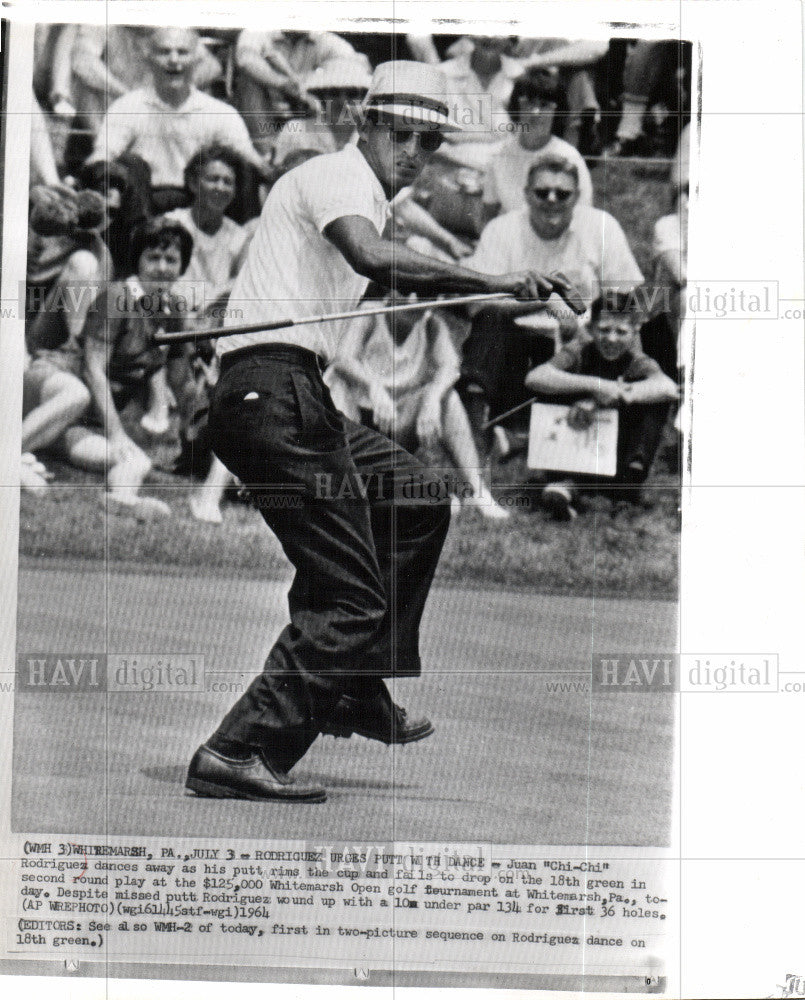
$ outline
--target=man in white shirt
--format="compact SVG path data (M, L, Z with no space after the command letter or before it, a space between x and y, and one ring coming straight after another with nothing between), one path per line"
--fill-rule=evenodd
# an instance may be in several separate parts
M71 54L72 77L76 111L95 134L111 102L136 88L144 86L151 81L151 64L150 51L153 29L146 26L103 24L93 25L85 24L78 26ZM196 86L203 88L221 76L222 69L215 57L202 45L199 50L199 58L194 67L193 80Z
M266 153L270 151L286 118L303 115L318 108L318 101L307 92L306 79L314 71L337 59L362 60L345 38L330 32L312 32L245 30L238 37L235 53L237 72L237 105L244 117L257 148Z
M334 356L345 327L332 321L221 338L222 372L212 400L209 428L215 454L245 484L297 571L289 596L291 622L275 642L263 670L192 759L186 785L201 795L267 800L324 801L324 788L296 785L287 774L322 732L347 737L355 733L390 744L421 740L434 730L428 719L411 720L393 701L382 677L419 676L418 627L450 520L446 486L385 435L350 421L336 409L322 379L322 369ZM551 294L552 281L525 270L493 277L423 256L381 237L392 196L413 181L453 124L448 114L445 79L439 69L419 63L395 62L377 66L367 97L357 145L311 159L280 177L267 198L259 225L229 300L245 323L296 321L338 309L354 309L371 281L419 294L508 292L527 300ZM403 486L413 478L423 486L423 499L406 498Z
M574 162L548 153L539 154L528 171L525 188L525 206L495 218L486 225L468 266L489 274L505 272L515 263L545 273L559 271L569 280L589 306L605 288L628 293L644 281L620 224L609 213L580 203L579 172ZM477 311L471 334L465 344L462 377L464 400L481 444L480 425L529 399L523 383L528 371L551 358L558 340L567 340L576 333L577 319L555 295L543 303L498 302Z
M149 54L153 83L122 95L110 105L97 136L94 150L88 161L111 161L127 153L140 157L150 168L154 211L167 211L184 203L184 170L191 157L202 147L215 143L231 147L261 174L267 174L267 164L254 148L243 120L233 107L198 90L192 82L195 66L200 56L200 42L196 31L177 28L158 28L151 35Z
M507 135L508 104L516 78L522 74L522 63L507 56L505 52L508 42L506 37L483 36L473 39L472 50L442 63L441 68L448 77L449 103L455 106L456 120L465 127L463 132L449 135L442 155L457 164L484 171L490 156Z

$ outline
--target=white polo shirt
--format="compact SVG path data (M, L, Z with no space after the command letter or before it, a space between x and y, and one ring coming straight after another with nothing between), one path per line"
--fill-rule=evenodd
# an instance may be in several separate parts
M500 274L527 268L545 274L558 270L564 273L589 305L606 287L626 292L642 284L643 278L620 224L607 212L577 203L568 229L555 240L542 239L531 226L527 207L496 217L484 228L474 254L463 262L464 266L489 274Z
M220 228L216 233L211 235L198 227L194 220L191 208L173 209L168 215L181 223L193 237L193 248L190 263L181 278L181 282L202 282L204 286L204 300L207 305L213 303L228 286L239 268L247 237L245 229L226 216L222 220Z
M353 270L337 248L322 233L333 220L346 216L365 216L381 235L389 213L389 204L380 183L356 145L349 144L339 152L317 156L291 170L277 181L267 198L245 261L229 298L228 326L294 319L356 308L370 281ZM347 327L344 322L329 322L221 338L216 349L220 354L260 343L290 343L312 350L330 362Z
M153 186L184 186L184 168L193 155L204 146L217 142L231 147L248 162L256 165L261 161L253 146L244 121L233 107L194 88L184 103L176 108L162 101L151 86L126 93L111 104L96 138L95 149L89 161L112 160L127 152L140 156L151 168Z

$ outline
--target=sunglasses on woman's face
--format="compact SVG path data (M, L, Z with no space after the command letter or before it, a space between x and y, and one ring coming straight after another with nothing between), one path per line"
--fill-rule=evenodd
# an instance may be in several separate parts
M562 203L566 202L574 196L576 190L570 190L562 188L552 187L536 187L531 190L537 199L543 201L547 201L553 193L557 202Z
M424 131L406 130L392 130L391 134L393 143L403 145L408 143L414 134L418 134L420 138L420 147L425 152L434 152L439 149L442 144L444 138L441 132L437 131Z

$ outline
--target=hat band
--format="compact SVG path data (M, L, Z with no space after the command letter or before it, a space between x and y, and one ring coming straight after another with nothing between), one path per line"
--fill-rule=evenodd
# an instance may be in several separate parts
M448 106L435 99L420 95L395 92L388 94L372 94L367 101L367 106L387 104L405 104L411 106L418 107L435 112L448 118Z

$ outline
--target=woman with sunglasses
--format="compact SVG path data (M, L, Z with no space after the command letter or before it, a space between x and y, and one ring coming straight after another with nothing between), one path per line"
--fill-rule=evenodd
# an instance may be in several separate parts
M529 168L538 155L558 155L576 166L578 177L579 194L578 203L591 206L593 198L592 181L584 159L575 147L561 138L568 116L568 109L565 89L555 75L545 69L535 69L518 78L514 86L507 110L517 133L507 139L491 159L486 174L483 196L485 219L523 207L525 183Z

